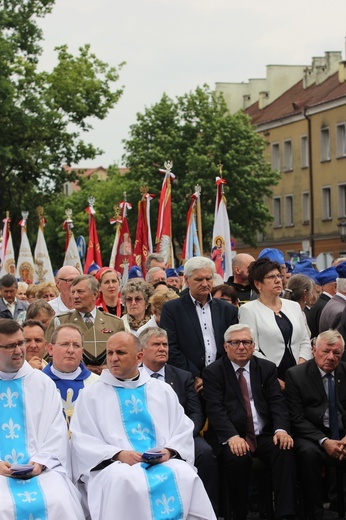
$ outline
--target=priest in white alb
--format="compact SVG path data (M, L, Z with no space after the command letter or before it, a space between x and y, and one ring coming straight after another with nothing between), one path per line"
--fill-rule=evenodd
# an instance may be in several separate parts
M137 337L127 332L119 332L108 339L106 350L108 370L103 371L98 382L82 390L77 401L71 424L72 440L72 456L76 480L82 480L86 485L89 509L93 520L134 519L147 520L216 520L215 515L209 499L193 465L193 423L185 414L174 391L169 387L150 377L146 371L138 367L142 358L141 346Z
M13 319L1 319L0 325L0 520L46 520L53 519L84 520L84 516L80 503L80 495L68 477L69 457L67 432L60 399L54 383L40 371L32 368L25 360L25 342L21 326Z

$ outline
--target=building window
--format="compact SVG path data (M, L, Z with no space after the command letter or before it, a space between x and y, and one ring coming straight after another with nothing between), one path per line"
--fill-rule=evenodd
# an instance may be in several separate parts
M272 144L272 151L271 162L272 170L276 170L281 171L280 152L280 147L279 143L274 143L276 144Z
M294 224L293 205L293 196L291 195L287 195L289 196L285 196L285 225L288 226L293 226Z
M346 124L344 123L342 124L337 125L336 130L336 142L337 156L338 158L345 157L346 155Z
M305 225L309 223L310 221L310 201L309 192L304 192L302 195L302 224Z
M275 197L273 200L273 209L274 219L274 223L273 223L275 228L280 227L282 226L281 215L281 197Z
M293 161L292 144L292 140L288 140L284 142L284 172L288 172L293 170Z
M302 136L301 139L301 167L303 168L307 168L309 165L309 155L308 144L308 140L307 136Z
M345 218L346 216L346 184L340 184L338 187L338 217L341 218Z
M332 218L331 205L331 188L329 187L326 187L322 188L322 220L329 220Z
M330 160L330 137L329 128L322 128L321 131L321 162Z

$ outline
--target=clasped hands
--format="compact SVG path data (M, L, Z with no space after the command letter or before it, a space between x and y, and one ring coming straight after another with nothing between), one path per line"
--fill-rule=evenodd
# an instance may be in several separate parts
M34 466L34 470L29 473L25 474L25 476L24 477L20 475L14 475L12 474L11 465L10 463L4 461L0 461L0 475L8 477L17 478L23 479L23 478L27 479L41 474L44 468L44 466L38 463L30 461L28 464Z
M341 461L346 459L346 437L342 438L344 439L339 440L327 439L323 442L322 447L324 448L328 455Z
M144 460L139 452L132 450L122 450L113 457L113 460L123 462L121 463L126 463L131 466L137 463L146 462L146 463L149 461ZM151 461L150 464L151 465L159 464L167 461L172 457L172 453L168 448L164 448L158 453L162 453L162 457Z
M246 455L250 448L246 440L238 435L232 437L228 440L228 444L232 453L237 456L242 456ZM279 445L280 449L288 450L292 448L294 444L292 437L285 431L280 430L275 433L273 437L273 441L274 445Z

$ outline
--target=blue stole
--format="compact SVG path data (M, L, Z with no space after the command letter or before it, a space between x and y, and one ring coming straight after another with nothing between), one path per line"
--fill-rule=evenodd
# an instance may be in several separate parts
M2 461L11 463L27 464L30 460L27 448L26 423L26 418L24 406L24 377L12 380L0 380L0 457ZM47 520L47 512L45 500L39 481L37 477L28 478L27 480L9 477L7 478L9 490L12 496L16 520L38 519L43 520Z
M147 407L146 385L144 384L134 389L130 389L118 387L114 387L119 403L123 424L127 438L134 450L142 453L156 446L156 435L154 423ZM153 520L180 520L184 517L182 502L179 493L174 472L164 464L150 465L142 463L141 465L145 473L147 481L152 515Z

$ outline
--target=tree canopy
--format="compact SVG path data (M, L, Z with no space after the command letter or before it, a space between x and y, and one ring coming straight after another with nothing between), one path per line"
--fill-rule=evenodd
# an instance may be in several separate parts
M48 14L54 5L54 0L1 0L0 19L0 206L2 213L9 210L20 218L20 210L27 209L23 206L29 198L33 207L46 202L50 194L59 191L67 176L63 166L94 158L102 151L83 140L85 135L92 127L92 118L103 119L120 98L123 89L113 87L119 78L119 71L123 64L113 67L97 58L91 51L89 45L81 47L77 56L70 54L66 45L57 48L57 63L51 71L39 71L38 66L41 49L42 33L37 23L37 19Z
M130 129L130 137L124 141L125 147L124 159L131 172L131 178L135 181L145 181L149 186L149 192L160 193L162 178L157 171L158 166L163 167L164 160L173 160L173 171L177 178L172 187L173 237L182 245L185 233L186 217L190 197L196 184L200 184L202 190L201 197L203 232L206 250L210 247L214 214L215 196L216 192L215 179L219 174L218 164L223 163L223 176L227 183L225 190L227 201L232 236L243 239L248 244L255 245L257 231L264 231L267 222L271 220L270 213L263 200L264 195L271 196L271 189L278 181L280 173L272 171L264 156L266 142L253 128L249 117L241 112L230 115L222 95L210 90L209 86L206 85L173 100L164 94L158 103L146 109L143 114L137 114L137 121Z

